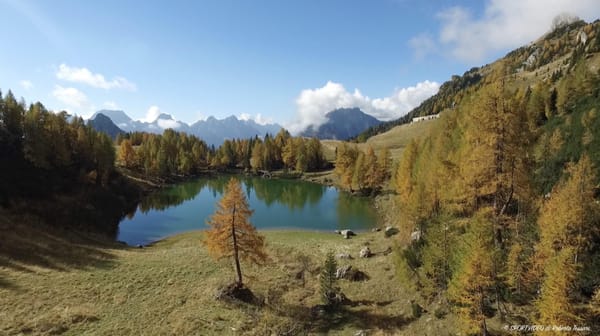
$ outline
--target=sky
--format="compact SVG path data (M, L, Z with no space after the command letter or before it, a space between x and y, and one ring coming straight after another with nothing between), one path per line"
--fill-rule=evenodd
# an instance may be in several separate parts
M325 113L339 107L358 107L383 121L399 118L437 91L440 85L454 75L491 62L514 49L538 38L550 29L553 18L562 13L575 15L589 22L600 18L600 0L488 0L466 1L429 0L288 0L257 0L253 1L209 0L187 1L131 0L80 1L76 0L0 0L0 28L2 32L2 50L0 54L0 88L4 94L9 89L28 103L40 101L51 110L64 110L86 117L100 109L121 109L134 119L151 121L160 113L170 113L175 119L190 123L212 116L222 119L231 115L260 122L277 122L296 133L309 125L323 123Z

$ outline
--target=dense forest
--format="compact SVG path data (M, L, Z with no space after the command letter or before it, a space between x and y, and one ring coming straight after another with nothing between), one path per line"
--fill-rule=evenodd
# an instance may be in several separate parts
M267 134L264 139L258 138L225 140L223 144L217 148L207 146L205 142L195 136L177 132L168 129L162 135L145 133L134 133L117 136L116 143L119 147L117 158L118 165L137 172L142 173L146 176L167 177L176 175L183 176L188 176L211 170L221 171L235 169L240 169L246 172L268 171L283 169L290 171L303 172L319 170L327 166L320 141L315 138L292 137L284 128L275 136Z
M0 175L0 206L19 214L27 213L35 216L53 227L68 227L114 234L117 226L106 224L116 222L139 198L139 190L116 172L114 167L115 151L112 140L106 135L92 129L80 118L71 118L65 112L55 113L48 111L40 102L26 106L24 101L17 101L10 90L5 96L0 93ZM94 211L98 207L106 210L101 212Z
M557 326L585 325L597 330L600 304L600 217L598 168L600 164L600 119L597 114L600 103L600 78L597 68L600 25L577 22L547 36L544 40L527 48L543 56L534 64L555 66L539 72L532 61L533 80L528 71L513 65L527 63L529 52L513 52L505 58L485 68L486 76L462 96L461 103L443 112L428 136L410 143L404 151L394 177L394 187L398 194L397 204L401 214L396 218L405 247L399 252L398 270L404 280L414 285L426 300L445 302L440 310L451 309L457 313L466 334L488 334L488 320L493 317L514 321L517 316L530 324ZM580 39L581 32L586 32L587 44Z

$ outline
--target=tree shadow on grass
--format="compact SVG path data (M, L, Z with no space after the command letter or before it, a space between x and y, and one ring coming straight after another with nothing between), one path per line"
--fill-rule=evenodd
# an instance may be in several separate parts
M108 239L96 239L71 231L52 229L39 226L34 227L27 225L14 225L8 230L0 230L0 267L4 267L10 270L21 272L32 272L31 267L39 267L63 271L71 269L83 269L89 267L109 268L113 266L115 257L108 249L120 248L117 244L110 243Z
M401 315L392 315L377 313L372 311L368 308L355 308L362 305L382 307L389 305L391 301L376 302L372 301L365 301L363 302L351 302L349 305L339 306L330 311L323 311L320 306L311 308L306 306L290 305L277 309L280 315L290 317L297 321L302 321L305 331L309 332L326 333L335 330L341 330L345 327L350 326L363 330L376 329L392 332L400 329L412 322L414 318Z
M1 273L0 275L0 288L14 290L16 290L20 288L13 282L6 280L3 279Z
M368 309L349 309L345 307L340 307L332 312L328 312L316 321L315 326L316 331L326 333L330 331L343 329L344 326L352 326L358 329L375 329L384 330L389 332L400 329L412 322L415 319L406 317L402 315L394 315L382 314L373 312Z

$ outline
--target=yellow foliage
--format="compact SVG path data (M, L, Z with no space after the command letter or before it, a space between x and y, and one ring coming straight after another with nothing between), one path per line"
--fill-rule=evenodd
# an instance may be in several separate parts
M206 233L206 237L203 242L207 249L210 255L217 259L233 257L238 275L238 282L242 284L242 278L239 263L239 258L258 264L260 264L267 259L264 237L258 234L255 227L251 223L249 219L253 212L249 207L246 197L238 180L232 178L229 182L223 197L219 202L216 211L206 223L211 227Z

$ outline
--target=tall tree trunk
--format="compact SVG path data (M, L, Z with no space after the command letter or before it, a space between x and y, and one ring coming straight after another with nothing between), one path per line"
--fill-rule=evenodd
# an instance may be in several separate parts
M236 209L234 204L232 216L232 222L231 224L233 241L234 249L234 256L236 271L238 278L238 284L241 285L243 284L242 274L241 271L239 259L239 255L235 227L235 215Z

